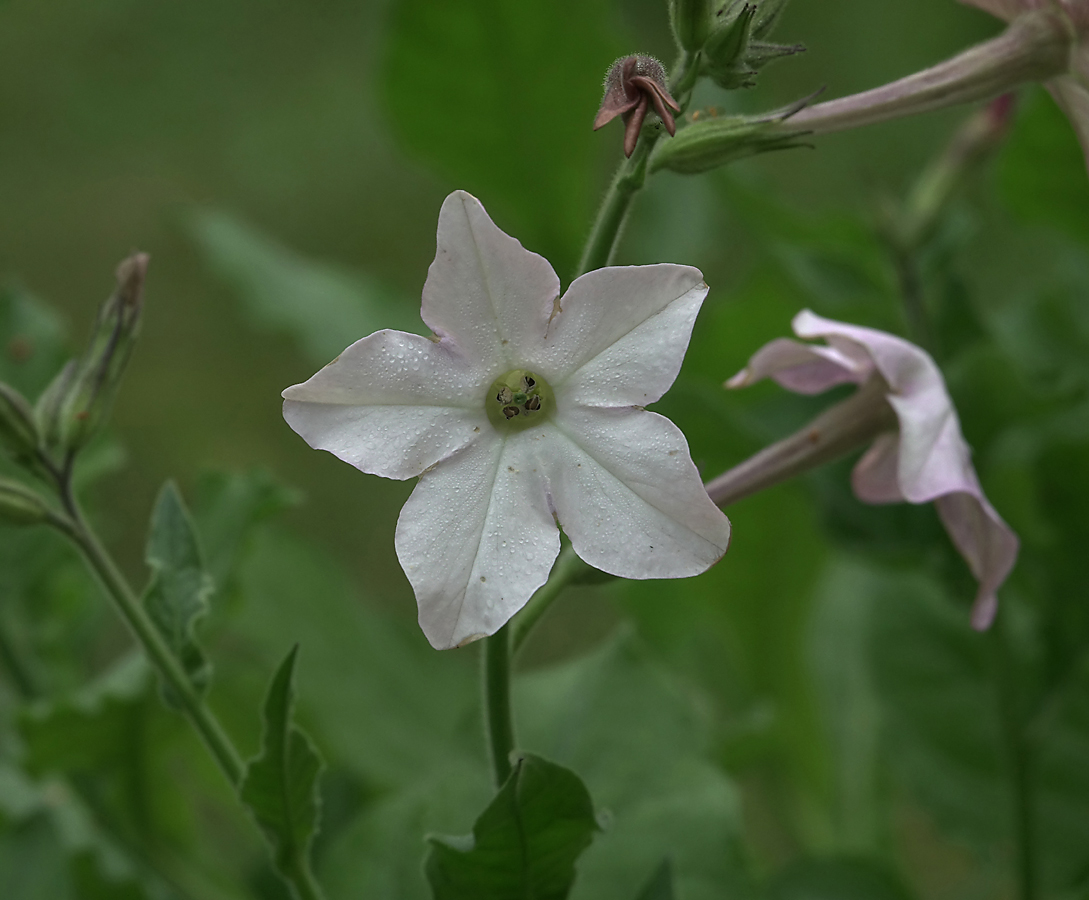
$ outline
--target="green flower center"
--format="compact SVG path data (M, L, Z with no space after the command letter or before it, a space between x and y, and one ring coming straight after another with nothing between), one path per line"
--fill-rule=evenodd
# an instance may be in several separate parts
M543 421L550 415L554 407L554 394L549 385L537 375L526 370L518 369L504 374L490 386L486 399L486 408L489 419L495 428L500 431L530 427Z

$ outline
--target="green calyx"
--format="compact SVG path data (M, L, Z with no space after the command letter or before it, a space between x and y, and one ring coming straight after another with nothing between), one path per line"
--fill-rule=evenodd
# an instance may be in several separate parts
M555 404L553 390L544 380L534 373L519 368L504 374L490 386L486 399L486 408L489 419L495 428L500 431L515 429L520 430L541 423L550 416Z

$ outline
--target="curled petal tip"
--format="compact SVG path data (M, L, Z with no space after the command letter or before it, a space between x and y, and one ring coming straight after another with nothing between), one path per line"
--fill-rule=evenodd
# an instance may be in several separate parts
M971 624L973 629L981 632L989 630L993 623L997 612L997 596L993 593L977 597L973 606L971 617Z
M751 375L750 369L747 367L741 370L724 383L724 387L728 389L735 389L745 387L750 383Z

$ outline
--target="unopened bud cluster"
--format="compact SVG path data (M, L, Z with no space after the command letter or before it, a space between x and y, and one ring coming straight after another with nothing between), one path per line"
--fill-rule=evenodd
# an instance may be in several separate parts
M14 387L0 381L0 451L30 473L58 484L69 477L72 458L100 429L107 416L138 335L142 309L143 286L148 262L147 254L135 254L122 261L117 270L117 288L100 309L90 341L82 357L65 365L33 405ZM49 508L37 493L18 482L0 478L0 522L19 525L36 524L49 519Z

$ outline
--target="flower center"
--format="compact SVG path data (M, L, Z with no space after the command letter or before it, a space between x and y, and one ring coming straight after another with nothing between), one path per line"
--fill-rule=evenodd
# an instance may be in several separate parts
M490 386L486 399L486 408L489 419L495 428L500 431L526 428L544 421L554 408L554 394L549 385L537 375L526 370L516 369L504 374Z

